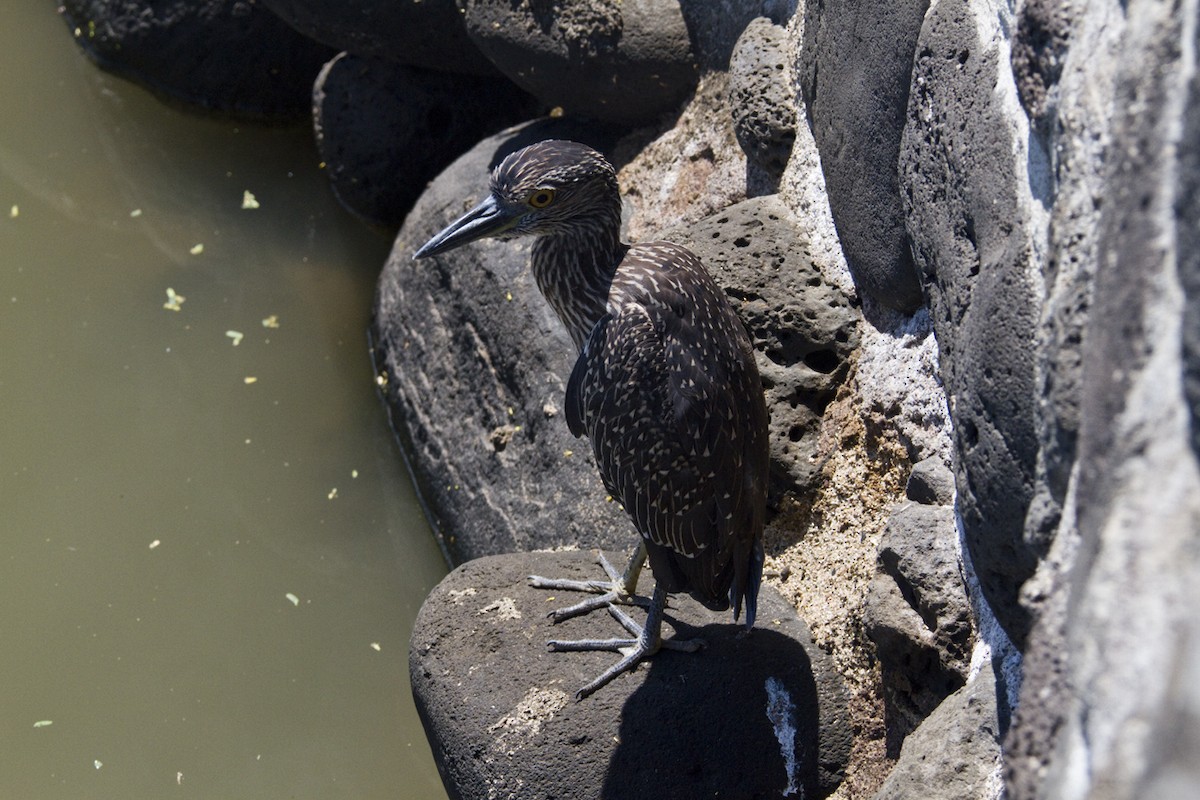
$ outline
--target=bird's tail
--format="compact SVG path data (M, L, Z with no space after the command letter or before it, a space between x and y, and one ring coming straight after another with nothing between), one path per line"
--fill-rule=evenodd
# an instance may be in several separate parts
M757 599L760 587L764 561L764 553L761 540L756 538L751 551L747 571L745 576L735 573L735 579L730 588L730 602L733 606L735 623L739 619L744 598L746 615L745 628L749 631L755 621L757 609Z

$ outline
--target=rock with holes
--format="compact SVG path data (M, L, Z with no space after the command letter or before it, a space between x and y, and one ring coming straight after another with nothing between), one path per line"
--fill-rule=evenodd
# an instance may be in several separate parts
M397 227L430 179L485 135L536 115L536 101L501 76L480 76L436 73L382 59L342 53L324 67L313 89L315 139L337 199L350 210L370 223Z
M1023 533L1033 491L1038 451L1036 424L1039 406L1036 361L1047 200L1047 166L1029 134L1028 121L1020 109L1010 63L1008 34L1013 23L1009 13L999 17L988 3L953 0L932 6L921 31L900 158L907 222L916 262L923 277L939 349L941 373L954 428L956 482L965 540L986 598L1006 631L1020 646L1029 628L1029 615L1019 602L1020 587L1033 573L1039 553L1025 541Z
M195 108L248 119L269 121L300 120L308 114L312 80L334 51L297 33L268 11L244 0L197 0L193 2L154 2L150 0L66 0L60 10L82 48L100 67L134 81L156 93Z
M664 651L581 702L572 698L576 689L599 674L618 656L610 652L551 653L543 643L551 638L605 638L624 635L624 630L603 610L554 625L546 617L547 610L579 599L528 587L527 574L590 579L603 576L592 555L578 551L488 557L459 566L432 591L417 617L410 645L410 672L415 702L449 795L456 800L495 798L677 798L826 797L841 780L851 744L845 690L829 656L816 647L794 609L772 589L760 595L758 624L747 637L726 613L710 612L687 597L672 597L663 634L705 640L705 648L694 654Z
M818 469L816 447L822 413L849 370L849 360L858 343L858 314L842 290L826 281L810 256L803 228L774 194L741 202L698 223L665 235L694 249L731 298L756 347L770 414L771 447L774 487L782 491L802 491L809 486Z
M749 162L777 181L788 161L794 144L799 113L794 100L795 93L786 68L787 31L765 17L752 20L738 40L730 62L730 105L737 139Z
M965 683L974 638L968 597L960 573L956 526L953 507L912 504L896 512L889 520L879 547L878 571L865 602L863 625L866 634L876 647L895 742L914 729L936 706Z

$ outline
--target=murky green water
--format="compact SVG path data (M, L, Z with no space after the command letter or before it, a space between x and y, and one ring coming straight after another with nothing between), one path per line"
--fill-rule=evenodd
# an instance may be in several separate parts
M17 0L6 7L0 35L0 611L0 798L444 798L413 708L406 669L407 639L422 597L445 572L373 390L365 337L374 280L390 244L338 210L320 174L309 132L264 130L205 120L165 107L140 89L98 71L79 53L47 0ZM182 296L176 311L165 308L169 289ZM252 192L260 208L243 210L244 191Z

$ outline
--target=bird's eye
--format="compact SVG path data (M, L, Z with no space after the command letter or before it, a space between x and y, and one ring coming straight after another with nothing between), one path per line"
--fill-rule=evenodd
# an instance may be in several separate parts
M555 193L553 189L544 188L535 190L527 199L528 204L536 209L541 209L550 205L553 201L555 197Z

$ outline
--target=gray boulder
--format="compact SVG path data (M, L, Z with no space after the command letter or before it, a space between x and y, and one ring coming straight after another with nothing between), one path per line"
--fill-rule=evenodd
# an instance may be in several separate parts
M845 691L829 657L814 645L806 627L788 603L769 588L760 595L759 624L745 637L727 614L710 612L686 597L672 596L663 635L704 639L704 649L694 654L664 651L581 702L572 693L613 662L614 653L547 653L545 640L623 636L625 631L603 610L555 625L546 618L547 610L578 599L527 586L527 574L582 578L603 576L592 555L580 552L510 554L462 564L434 589L419 613L410 642L410 669L414 698L447 790L454 800L494 798L619 798L779 797L823 798L839 785L851 744Z
M929 457L914 465L906 485L906 498L927 505L953 505L955 496L954 476L939 457Z
M696 84L697 70L687 28L678 3L662 0L621 3L611 0L571 0L567 2L518 4L503 0L461 0L466 29L472 41L508 78L548 105L561 107L568 112L621 123L648 123L664 112L675 110Z
M942 702L914 733L905 740L894 768L874 796L874 800L982 800L1002 797L1002 790L997 779L998 767L1001 761L1000 724L996 706L997 688L996 674L991 664L984 664L965 686Z
M737 139L748 160L777 182L786 165L795 141L799 113L794 100L795 94L786 65L787 51L787 35L785 30L767 18L761 17L752 21L739 38L730 61L730 107Z
M803 39L797 68L808 118L820 155L832 214L854 280L859 289L883 305L910 314L923 303L922 286L912 260L905 223L897 165L918 35L929 0L907 0L889 3L826 2L806 4Z
M356 55L376 58L436 71L495 76L496 70L471 42L467 35L455 0L258 0L292 27L311 39Z
M900 158L906 221L917 264L923 276L940 353L940 367L953 422L958 503L968 547L986 598L1008 634L1019 644L1028 632L1029 618L1018 599L1021 585L1032 575L1040 554L1024 540L1024 523L1032 494L1038 449L1035 343L1039 320L1039 292L1044 214L1044 170L1039 173L1037 158L1027 148L1029 136L1027 120L1011 111L1018 107L1009 62L1006 22L967 0L941 0L930 9L921 32Z
M571 437L561 411L566 383L575 360L575 348L539 292L528 267L528 242L481 241L438 258L414 262L411 254L431 236L484 196L490 171L509 153L543 138L572 138L607 150L600 129L551 118L485 138L438 176L421 196L400 231L379 280L373 324L373 352L394 427L402 439L434 529L452 564L490 554L574 544L620 549L634 544L636 532L617 503L607 501L588 442Z
M201 110L254 120L299 121L309 114L312 81L334 51L297 33L265 9L244 0L66 0L60 9L80 48L102 68L131 80L164 97Z
M881 541L878 559L879 573L871 584L864 611L863 624L865 634L874 643L882 669L883 686L893 724L889 729L893 742L899 742L950 695L965 684L974 639L969 600L961 578L954 513L951 507L910 504L891 515Z
M381 59L342 53L324 66L313 88L314 127L317 146L335 195L344 206L368 222L384 226L398 226L429 181L483 137L536 115L536 101L504 78L432 72Z

